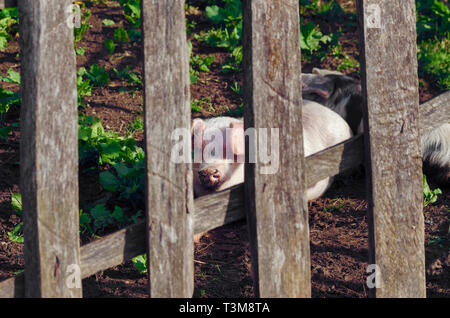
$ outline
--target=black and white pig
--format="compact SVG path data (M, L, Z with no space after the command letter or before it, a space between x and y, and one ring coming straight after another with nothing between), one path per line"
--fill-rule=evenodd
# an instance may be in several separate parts
M313 69L312 73L302 73L302 98L313 100L323 105L328 107L336 112L344 118L350 126L355 134L363 132L363 121L361 88L360 83L356 80L339 72L319 69ZM434 181L445 186L450 184L450 123L445 123L434 129L425 131L421 137L422 153L422 157L424 164L424 172Z
M204 162L193 164L194 182L194 191L196 196L200 196L229 188L240 183L244 182L244 163L226 156L226 148L231 149L235 156L243 155L245 150L245 143L243 118L221 117L207 119L195 119L192 124L193 145L204 150L208 145L209 139L202 136L209 135L208 131L213 131L218 129L222 131L224 149L223 158L219 158L208 163ZM303 99L302 115L304 148L304 155L308 156L351 138L353 134L351 128L338 114L315 102ZM307 189L306 194L307 200L312 200L321 196L327 189L332 182L332 178L325 178ZM226 129L232 130L226 139Z

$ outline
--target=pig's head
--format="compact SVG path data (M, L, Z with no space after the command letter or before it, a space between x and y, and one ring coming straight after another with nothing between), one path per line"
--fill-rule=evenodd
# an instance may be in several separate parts
M194 162L193 166L194 180L194 191L196 196L200 196L211 193L223 190L239 183L243 183L244 175L243 168L244 164L242 159L244 155L245 147L243 122L227 122L224 120L222 126L220 120L216 120L213 125L201 119L195 119L192 124L192 133L194 152Z
M362 106L361 87L358 81L339 72L319 69L315 68L311 74L307 73L302 73L302 98L317 102L333 110L342 116L350 126L355 134L361 132L362 110Z

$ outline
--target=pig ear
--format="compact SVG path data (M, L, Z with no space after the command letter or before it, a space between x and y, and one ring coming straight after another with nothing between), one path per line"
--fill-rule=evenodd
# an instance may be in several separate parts
M193 140L193 145L196 149L197 148L201 149L203 145L203 133L206 127L205 123L202 119L198 118L197 118L193 120L191 128L191 132Z
M308 84L304 84L302 85L302 89L305 93L312 94L316 94L328 101L328 100L330 97L330 92L324 89L319 88L317 87L313 88L307 85Z
M230 123L231 132L231 136L230 145L232 147L234 155L243 155L245 152L245 143L244 128L244 124L243 122L239 122L237 123Z

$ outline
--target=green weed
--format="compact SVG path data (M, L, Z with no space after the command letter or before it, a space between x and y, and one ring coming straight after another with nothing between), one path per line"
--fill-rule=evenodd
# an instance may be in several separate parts
M437 201L438 194L442 194L442 193L441 189L438 188L434 190L432 190L429 186L425 175L423 175L423 202L424 206L426 206Z

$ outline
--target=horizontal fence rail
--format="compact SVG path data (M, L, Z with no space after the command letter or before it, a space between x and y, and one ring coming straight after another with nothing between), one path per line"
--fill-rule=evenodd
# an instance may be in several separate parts
M80 247L80 254L81 278L86 278L102 270L119 265L132 258L146 252L145 233L145 221L135 224ZM245 219L244 200L244 185L240 184L230 189L195 199L194 205L195 209L193 218L194 228L194 233L201 233L237 221ZM363 152L364 154L362 135L354 137L350 140L313 155L306 158L307 175L316 169L320 170L323 161L319 162L314 160L320 156L328 158L327 164L333 170L342 173L363 163ZM450 90L421 105L419 109L420 113L420 123L421 131L426 129L429 124L437 126L450 122ZM24 297L24 286L23 273L0 283L0 298ZM330 175L326 173L312 177L307 182L307 186L311 186L314 182ZM347 144L350 149L346 152L337 151ZM342 153L341 157L336 157L335 152Z

